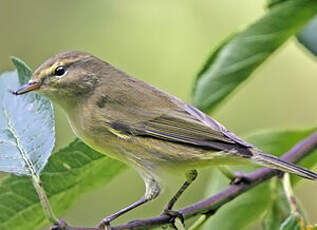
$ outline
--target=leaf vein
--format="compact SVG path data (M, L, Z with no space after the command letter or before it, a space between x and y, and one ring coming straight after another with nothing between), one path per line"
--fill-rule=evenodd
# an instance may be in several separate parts
M16 143L16 145L24 161L27 166L29 171L32 176L36 175L36 173L34 169L33 165L31 161L28 157L23 148L20 142L20 140L16 133L14 128L12 124L12 122L5 107L3 107L4 114L7 119L8 129L11 133L15 139Z

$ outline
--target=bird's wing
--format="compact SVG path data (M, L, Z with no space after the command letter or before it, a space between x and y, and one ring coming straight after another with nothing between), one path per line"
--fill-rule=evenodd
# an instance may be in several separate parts
M144 120L140 119L135 123L126 124L123 122L114 122L109 125L114 129L124 134L139 136L144 136L167 140L167 141L178 142L199 146L203 148L209 148L217 150L231 150L236 148L245 149L252 147L253 146L245 142L229 131L219 123L207 115L195 108L187 104L184 109L179 107L169 110L162 114Z

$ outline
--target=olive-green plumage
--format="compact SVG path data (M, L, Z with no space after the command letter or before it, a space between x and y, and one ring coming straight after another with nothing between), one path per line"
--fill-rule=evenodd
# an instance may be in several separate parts
M202 112L177 98L130 76L107 63L89 54L76 51L71 51L58 54L45 62L35 71L29 84L18 90L16 94L22 94L31 90L37 89L39 93L49 98L54 102L60 105L65 112L76 135L93 148L100 152L123 161L136 169L144 179L146 187L145 201L155 198L159 192L158 178L162 171L186 172L204 166L214 165L233 164L244 162L253 162L311 179L316 179L317 175L309 171L266 154L237 137L216 121ZM123 213L105 219L105 222L110 221Z

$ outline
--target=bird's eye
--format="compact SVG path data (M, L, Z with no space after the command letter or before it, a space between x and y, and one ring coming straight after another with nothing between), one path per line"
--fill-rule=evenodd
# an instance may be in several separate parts
M55 69L54 74L56 76L63 76L66 72L66 68L63 66L59 66Z

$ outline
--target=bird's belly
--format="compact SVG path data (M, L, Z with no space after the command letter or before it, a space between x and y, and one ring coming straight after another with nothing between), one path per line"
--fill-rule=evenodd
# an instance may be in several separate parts
M220 165L228 165L245 163L247 160L232 154L220 151L208 150L199 146L190 145L162 140L162 139L138 137L131 137L131 140L121 140L119 150L124 153L122 154L135 164L154 170L177 172L183 172L187 170Z
M99 152L124 162L136 168L151 170L183 171L188 169L198 168L215 165L221 165L241 163L239 159L231 154L225 153L219 151L207 150L198 146L172 142L155 138L148 138L137 136L124 137L116 134L106 129L102 130L95 128L71 123L71 126L76 135L92 148Z

